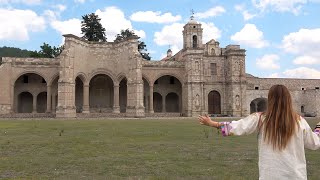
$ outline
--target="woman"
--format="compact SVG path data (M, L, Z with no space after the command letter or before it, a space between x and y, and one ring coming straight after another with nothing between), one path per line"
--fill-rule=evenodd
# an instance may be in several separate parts
M320 148L320 122L318 124L313 132L305 119L300 116L293 110L291 97L288 89L282 85L275 85L270 88L268 95L268 103L266 113L254 113L243 119L237 121L227 122L217 122L213 121L207 116L199 116L198 121L203 125L219 128L224 136L250 134L254 132L258 132L259 160L259 179L291 179L307 179L305 152L304 148L315 150Z

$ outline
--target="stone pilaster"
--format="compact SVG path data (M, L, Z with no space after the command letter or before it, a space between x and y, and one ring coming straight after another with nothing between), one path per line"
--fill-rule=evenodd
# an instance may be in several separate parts
M47 108L46 112L49 113L51 113L51 103L52 105L51 98L52 94L51 91L51 87L49 84L47 87Z
M84 85L83 88L83 109L82 113L90 113L89 98L89 85Z
M119 85L114 85L114 100L113 113L120 113L119 98Z
M150 92L150 96L148 97L150 97L149 102L149 106L150 110L149 108L149 113L154 113L153 100L153 86L150 86L149 90Z

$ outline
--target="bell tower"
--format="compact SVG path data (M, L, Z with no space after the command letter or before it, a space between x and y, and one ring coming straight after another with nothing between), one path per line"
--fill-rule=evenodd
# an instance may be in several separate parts
M192 10L192 14L189 21L183 28L184 28L183 33L183 49L195 49L202 48L202 39L203 29L201 28L201 24L197 22L194 18L194 13Z

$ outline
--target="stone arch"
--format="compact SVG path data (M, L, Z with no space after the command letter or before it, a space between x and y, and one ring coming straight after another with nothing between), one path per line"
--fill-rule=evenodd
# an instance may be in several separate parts
M100 112L98 113L105 112L112 112L114 103L114 80L109 76L104 73L101 74L97 73L94 76L90 78L89 87L89 98L90 112Z
M164 76L171 76L177 79L181 84L182 86L184 82L182 78L177 74L168 72L169 73L163 73L159 74L156 76L155 77L153 81L149 81L149 85L150 83L154 85L155 81L159 79Z
M45 75L40 72L36 71L24 71L20 73L12 79L15 81L13 81L13 85L15 85L15 82L22 76L28 74L35 74L42 77L46 82L47 84L48 81Z
M118 74L116 80L117 78L117 83L115 83L116 85L118 83L119 85L120 83L124 78L127 79L126 77L127 77L125 73L120 73Z
M146 80L144 81L147 82L149 86L154 85L152 84L151 83L150 78L144 74L142 74L142 79Z
M123 78L119 80L119 99L120 113L124 113L126 112L127 102L127 79L124 75L124 77L121 77Z
M155 93L154 91L153 96L154 112L162 112L162 106L163 108L162 101L162 95L160 93L156 92Z
M208 114L221 114L221 95L217 90L213 90L209 92L208 97Z
M57 78L59 78L59 73L56 73L56 74L49 78L48 81L48 85L51 85L52 87L52 85Z
M47 82L44 77L40 75L37 73L26 73L22 74L15 80L14 85L14 93L13 97L14 99L13 106L13 110L14 112L18 112L22 109L26 109L20 105L22 103L21 98L19 95L22 92L28 92L32 94L33 100L32 99L33 104L31 105L32 111L33 112L37 112L37 95L41 92L46 92L47 90Z
M37 113L45 113L47 109L47 92L42 92L38 94L37 97L37 105L36 110L37 108Z
M166 112L166 104L167 106L166 100L169 100L169 102L175 101L175 103L179 104L175 106L179 108L178 112L180 111L182 104L182 84L180 80L174 76L169 75L165 75L160 77L155 81L153 88L153 92L156 92L162 95L162 103L163 107L162 108L162 112ZM172 100L169 98L174 96L172 96L171 95L167 98L166 99L166 95L170 93L176 93L178 97L177 103L176 101L176 96L175 99ZM155 109L155 104L154 107ZM169 107L172 108L174 107Z
M18 105L17 109L17 113L32 113L33 111L33 95L29 92L25 91L18 94L18 98L17 98L18 100L17 105Z
M87 79L88 79L85 73L81 72L77 73L77 74L75 79L76 81L76 78L80 78L84 85L87 83Z
M180 106L179 108L180 103L178 102L180 102L178 94L173 92L171 92L167 94L165 98L166 98L166 103L165 108L166 106L166 112L179 112Z
M75 80L75 101L76 111L77 113L81 113L83 110L83 103L84 91L85 79L82 78L84 78L81 74L77 76Z
M267 108L267 98L257 98L253 100L252 100L250 104L250 114L254 113L255 112L264 112Z
M117 80L113 74L114 73L112 73L108 70L105 69L101 70L99 68L99 70L92 72L88 79L89 84L90 83L92 79L93 78L97 75L101 75L102 74L110 77L114 84L116 84Z

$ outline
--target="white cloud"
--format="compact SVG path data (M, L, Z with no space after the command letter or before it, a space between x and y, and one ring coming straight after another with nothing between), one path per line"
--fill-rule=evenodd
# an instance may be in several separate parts
M156 12L150 11L138 11L140 12L136 12L131 15L130 18L133 21L141 22L156 23L171 23L176 22L182 19L180 15L174 16L170 13L166 13L162 14L161 13L160 11Z
M319 52L320 46L320 35L319 37L320 32L320 28L316 29L301 29L297 32L294 32L289 34L285 36L284 37L282 41L282 47L285 51L286 52L294 54L307 54L311 55L318 56L320 57L320 50Z
M85 3L85 0L74 0L75 3L83 3L81 4Z
M0 4L4 4L15 3L23 3L29 5L37 5L41 3L43 1L41 0L0 0Z
M77 19L68 19L70 20L62 21L58 21L56 20L51 23L51 26L56 30L62 34L73 34L80 37L82 36L81 33L81 20Z
M234 6L235 10L241 12L245 21L249 20L257 16L257 14L253 14L251 13L247 10L246 9L244 4L239 4Z
M272 74L269 76L267 77L274 78L293 78L310 79L320 79L320 71L317 70L312 68L303 67L299 67L299 68L285 70L284 72L276 73Z
M180 23L172 23L174 24L164 26L160 32L155 32L154 37L154 41L156 44L161 46L166 45L177 46L180 50L182 47L183 39L182 32L184 24Z
M238 32L231 36L231 40L232 40L242 45L246 45L253 48L262 48L268 46L268 43L265 39L264 41L263 32L259 30L258 30L256 26L253 24L246 24L243 29L239 32Z
M319 64L320 62L320 35L319 37L320 32L320 28L316 29L301 29L297 32L294 32L287 35L283 37L281 48L282 48L285 52L293 54L298 56L293 61L294 64L303 65Z
M101 18L101 23L106 29L106 33L107 39L108 41L112 41L115 39L116 35L120 33L122 29L123 30L128 29L133 29L131 22L131 21L126 19L124 13L119 8L115 7L108 7L103 10L98 10L94 13L97 15ZM145 36L145 32L142 30L134 30L135 33L142 38L146 37Z
M269 70L280 69L280 64L279 66L278 60L280 59L278 55L274 54L267 54L260 58L257 58L256 63L257 67L261 69Z
M320 64L320 59L318 58L316 58L311 56L303 55L305 56L300 56L294 59L293 62L294 64L301 65L309 65L316 64Z
M66 5L60 4L58 4L54 6L59 12L62 12L66 10L67 9Z
M253 3L255 7L263 11L269 9L273 11L282 12L290 12L296 15L298 15L303 5L307 3L307 0L252 0Z
M13 40L24 41L29 39L29 33L32 32L37 32L42 31L45 29L46 25L45 21L43 17L39 16L34 12L30 10L6 9L0 9L0 40Z
M167 45L171 45L173 53L174 53L174 48L181 49L182 49L183 41L183 37L182 33L184 24L180 23L175 23L173 24L164 26L160 32L155 32L154 37L154 42L158 45L162 46ZM204 43L212 39L216 39L220 38L221 34L221 31L212 23L207 23L201 22L203 30L203 43Z
M295 78L299 78L314 79L320 79L320 71L317 70L312 68L302 67L298 67L300 68L291 69L287 70L282 73L285 77Z
M214 7L204 12L196 13L194 15L196 18L203 19L211 17L214 17L222 14L227 11L221 6L217 6L215 7Z
M242 14L244 18L245 21L249 20L257 16L256 14L252 14L250 13L246 10L242 12Z

